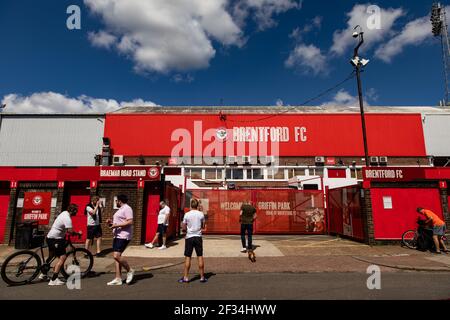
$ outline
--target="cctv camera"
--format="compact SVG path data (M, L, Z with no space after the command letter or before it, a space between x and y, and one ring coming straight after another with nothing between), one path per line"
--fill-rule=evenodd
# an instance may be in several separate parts
M356 38L359 36L359 33L355 31L355 33L354 31L352 35L355 39Z

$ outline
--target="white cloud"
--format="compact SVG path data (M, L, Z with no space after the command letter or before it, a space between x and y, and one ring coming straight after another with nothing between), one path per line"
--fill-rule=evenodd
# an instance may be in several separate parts
M206 68L216 52L212 44L213 39L227 46L234 45L238 46L242 45L242 32L226 10L227 0L186 0L177 2L162 0L84 0L87 7L93 12L101 17L105 25L105 30L101 30L97 35L103 32L116 38L113 43L107 41L108 45L113 45L119 52L128 56L134 61L136 70L141 72L154 71L163 73L174 70L182 71ZM91 36L91 41L94 45L98 37Z
M350 93L343 89L341 89L333 98L331 101L323 103L321 107L345 106L346 107L358 107L359 109L359 98L356 96L352 96ZM363 102L365 106L369 106L369 104L364 98Z
M182 74L176 74L172 77L172 81L174 81L176 83L190 83L194 81L194 77L189 74L186 75Z
M329 72L326 56L322 53L320 49L313 45L298 44L295 48L290 54L288 58L285 62L285 66L289 68L298 68L303 69L305 73L311 72L315 75L324 74L328 74Z
M292 9L301 9L303 0L240 0L234 5L233 12L233 16L239 25L243 26L248 16L252 15L253 19L257 24L260 31L275 26L276 22L273 18L273 16L283 13Z
M426 16L415 20L408 23L399 34L394 37L386 43L382 45L377 49L375 53L376 57L386 62L391 62L394 57L399 54L403 52L405 46L414 45L416 46L422 44L427 38L431 38L431 28L430 17Z
M103 30L89 33L88 38L94 47L113 48L130 59L134 62L134 69L138 72L156 72L160 73L179 72L208 68L210 60L216 55L214 40L224 46L233 46L242 47L247 39L243 32L247 18L252 17L260 31L276 25L274 16L292 9L301 9L301 0L188 0L178 1L156 0L83 0L91 12L100 16L104 25Z
M371 4L366 4L364 5L355 5L351 11L352 12L347 13L348 19L346 29L334 31L333 40L333 44L330 51L335 54L340 55L344 54L349 47L354 47L357 43L352 36L354 27L360 25L363 29L365 42L364 47L360 50L365 50L384 40L384 39L392 34L392 29L396 20L405 14L404 10L402 8L394 9L393 8L385 9L381 8L380 15L381 29L368 29L367 24L373 14L366 11Z
M302 28L298 27L293 30L289 36L289 38L295 39L294 40L299 43L303 41L303 36L309 33L315 29L321 29L323 18L324 17L318 16L317 16L311 20L311 23L307 24L305 24Z
M88 34L88 38L92 45L96 47L109 49L115 43L116 43L117 39L115 36L108 33L104 31L101 31L97 33L93 32L89 32Z
M28 96L24 96L16 94L6 94L2 100L2 104L6 104L5 112L20 113L91 113L101 113L110 112L126 106L155 106L155 103L138 99L128 102L119 102L113 99L98 99L83 95L76 98L71 98L61 94L53 92L39 92Z

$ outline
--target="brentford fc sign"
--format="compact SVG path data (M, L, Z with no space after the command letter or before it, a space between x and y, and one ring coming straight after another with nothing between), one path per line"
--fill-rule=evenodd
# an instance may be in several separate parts
M423 168L401 167L389 167L381 168L371 167L363 169L363 176L364 180L369 181L385 181L389 182L402 181L409 181L420 180L425 178L425 172Z
M160 175L160 171L159 167L120 167L122 168L114 167L102 167L100 170L100 180L155 180L159 179Z
M38 221L40 225L48 225L50 216L51 206L51 199L52 195L51 192L25 192L24 198L23 215L23 221L30 220Z

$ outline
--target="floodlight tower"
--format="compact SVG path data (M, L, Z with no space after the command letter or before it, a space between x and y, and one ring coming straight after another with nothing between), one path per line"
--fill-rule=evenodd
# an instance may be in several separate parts
M432 32L435 37L440 36L441 39L442 53L444 71L445 89L445 95L444 102L440 105L449 106L450 91L449 82L450 66L449 64L450 48L448 32L448 28L445 9L439 2L435 2L432 6L431 17L430 19L432 24Z

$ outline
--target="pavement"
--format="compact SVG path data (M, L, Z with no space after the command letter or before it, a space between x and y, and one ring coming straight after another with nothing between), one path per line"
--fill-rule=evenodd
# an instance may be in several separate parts
M309 235L305 236L291 235L293 236L254 236L253 244L255 248L256 262L252 263L248 258L247 253L240 253L241 245L239 236L204 236L204 252L206 271L216 273L226 274L249 273L311 273L332 272L336 273L359 272L366 273L368 265L377 265L385 272L417 271L450 273L450 254L437 255L429 252L422 252L395 245L370 246L345 239L328 236ZM129 246L124 254L131 266L139 272L156 270L160 273L181 273L183 269L184 257L184 239L179 239L169 243L166 250L148 249L143 246ZM105 250L105 256L101 258L96 258L93 270L100 273L112 273L114 269L114 262L111 250ZM10 246L0 245L0 263L16 249ZM194 256L192 267L196 271L197 264Z

